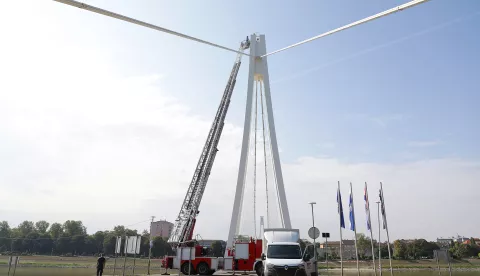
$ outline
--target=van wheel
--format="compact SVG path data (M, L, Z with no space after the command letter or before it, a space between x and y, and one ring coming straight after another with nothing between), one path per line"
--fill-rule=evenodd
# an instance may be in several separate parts
M255 269L257 276L263 276L263 264L259 262L255 267Z
M203 262L197 265L197 268L198 274L203 275L208 275L210 270L210 269L207 263Z
M181 272L185 275L189 275L189 268L190 270L190 275L194 275L197 273L194 270L194 269L193 265L187 262L183 263L185 264L182 264L181 268Z

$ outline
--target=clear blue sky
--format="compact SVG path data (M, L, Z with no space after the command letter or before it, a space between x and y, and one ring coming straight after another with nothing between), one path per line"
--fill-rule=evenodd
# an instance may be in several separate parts
M90 232L146 220L152 215L174 221L182 201L235 58L235 54L54 2L55 1L10 1L0 9L0 33L9 38L0 45L0 129L0 183L6 183L0 196L2 214L14 226L24 220L64 221L68 219L83 220ZM337 223L335 193L337 179L344 183L353 182L359 227L363 226L363 181L369 181L372 201L379 181L385 181L385 197L390 199L388 207L393 237L435 237L455 234L476 235L480 226L479 221L467 220L452 224L462 214L478 208L480 161L479 87L480 57L480 2L475 0L432 0L424 4L272 56L268 59L276 126L292 223L303 231L311 225L307 201L317 200L319 223L333 233ZM82 0L86 3L233 48L254 31L266 35L268 50L272 51L407 2L403 1L212 1L130 1ZM207 238L226 238L237 172L246 98L247 66L246 61L241 67L216 161L201 207L203 216L198 222L198 233ZM102 202L109 207L101 208L84 202ZM152 81L151 75L160 75L159 80ZM342 188L345 200L347 188L345 184ZM452 197L452 184L458 192ZM425 225L425 217L433 218ZM131 202L124 206L117 202Z

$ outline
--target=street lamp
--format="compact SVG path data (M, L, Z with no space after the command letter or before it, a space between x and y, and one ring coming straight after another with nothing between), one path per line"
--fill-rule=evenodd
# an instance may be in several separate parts
M315 276L319 275L318 274L317 254L316 245L316 235L314 219L314 212L313 205L317 203L315 202L308 202L310 203L307 203L311 205L312 215L312 227L314 235L313 238L314 256L314 270Z

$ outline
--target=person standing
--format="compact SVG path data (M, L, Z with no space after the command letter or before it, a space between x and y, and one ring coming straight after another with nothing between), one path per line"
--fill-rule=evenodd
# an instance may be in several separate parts
M102 276L106 261L105 257L103 257L103 254L100 254L100 256L97 260L97 274L95 275L99 276Z

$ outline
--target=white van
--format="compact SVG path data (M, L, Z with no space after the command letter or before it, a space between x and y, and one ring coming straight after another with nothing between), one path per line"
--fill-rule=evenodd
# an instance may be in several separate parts
M311 276L314 271L313 261L306 251L302 253L301 247L299 243L299 229L286 229L280 228L278 229L264 229L264 245L262 257L263 269L263 276Z

